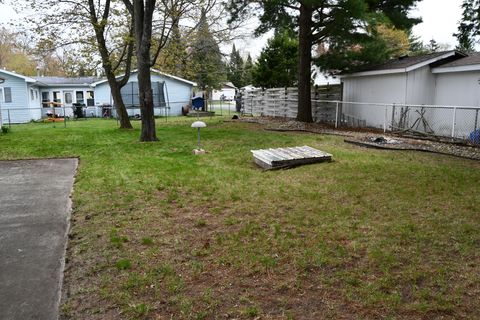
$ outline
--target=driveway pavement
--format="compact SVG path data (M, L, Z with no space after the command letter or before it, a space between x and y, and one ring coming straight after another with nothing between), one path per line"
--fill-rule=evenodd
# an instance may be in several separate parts
M71 205L70 197L78 159L48 159L40 160L0 161L0 320L25 319L51 320L57 319L63 273L65 249L68 230Z

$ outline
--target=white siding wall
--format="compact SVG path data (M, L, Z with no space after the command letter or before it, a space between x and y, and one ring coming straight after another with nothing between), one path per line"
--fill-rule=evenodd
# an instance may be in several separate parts
M231 88L223 88L220 90L213 90L212 95L212 100L220 100L222 95L223 94L227 100L234 100L235 94L235 89Z
M12 102L8 103L4 102L3 95L0 96L0 103L2 110L2 119L4 124L8 124L8 113L10 112L10 119L11 123L23 123L28 122L32 119L29 108L29 97L27 93L27 85L25 80L11 75L5 74L0 71L1 77L5 79L4 83L0 84L0 88L4 88L8 87L12 89L11 90ZM7 109L11 110L8 112Z
M182 107L191 103L192 85L186 83L169 77L152 73L151 77L152 85L156 85L156 82L161 82L165 81L166 85L166 93L168 93L168 100L170 103L170 108L169 115L182 115L181 111ZM95 86L95 96L97 105L108 104L112 104L111 99L110 88L107 81ZM137 73L134 73L130 78L129 82L137 82L138 80ZM131 115L140 113L140 109L128 111ZM161 114L160 110L155 110L157 115Z
M470 72L461 72L436 74L436 85L434 99L434 104L452 106L480 106L480 71L472 71ZM456 110L456 127L455 134L459 137L467 137L471 132L480 127L480 114L477 115L477 111L461 109ZM442 113L444 117L448 118L444 129L447 133L451 131L451 125L453 117L453 111L444 110ZM475 123L475 118L478 121Z
M480 71L474 71L472 72L464 72L446 73L436 74L436 86L435 91L434 104L443 105L468 106L480 106Z
M435 76L433 75L429 66L426 66L407 73L407 81L406 104L425 104L430 105L434 103L435 81Z
M349 102L378 103L405 103L406 95L406 75L404 74L396 74L372 76L343 78L343 100ZM385 108L376 106L348 104L343 104L342 111L345 114L361 120L366 120L366 126L382 128L385 117ZM387 113L391 116L391 108L388 108Z
M152 81L166 81L166 93L168 93L168 98L167 102L170 101L170 108L169 115L181 115L182 107L191 104L192 85L186 83L172 78L168 77L162 75L152 74Z

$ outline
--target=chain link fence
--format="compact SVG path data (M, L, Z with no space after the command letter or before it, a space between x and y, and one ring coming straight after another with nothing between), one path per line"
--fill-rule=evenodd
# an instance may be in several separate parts
M66 106L27 108L0 108L0 125L7 126L32 122L52 123L56 126L60 124L66 127L70 121L86 120L95 118L114 119L118 119L118 115L115 107L110 105L102 105L92 106L78 105L76 106ZM154 103L154 113L155 117L161 118L167 121L169 117L180 116L183 114L177 111L183 107L188 107L190 111L190 116L197 116L197 113L193 111L191 99L182 101L171 101L164 103ZM213 111L215 116L232 116L237 113L237 104L235 101L217 100L208 100L207 106L209 111ZM129 95L125 93L124 100L126 107L127 113L132 120L141 119L141 111L137 101L128 100ZM171 111L171 106L175 107L173 115Z
M317 122L329 124L336 128L369 128L376 131L391 132L407 135L414 135L429 138L440 137L480 145L480 107L467 106L417 105L408 104L348 102L339 100L324 100L312 99L312 118ZM276 99L266 98L264 94L260 97L254 94L247 94L242 97L241 110L243 115L278 117L289 119L296 119L299 99L286 98Z

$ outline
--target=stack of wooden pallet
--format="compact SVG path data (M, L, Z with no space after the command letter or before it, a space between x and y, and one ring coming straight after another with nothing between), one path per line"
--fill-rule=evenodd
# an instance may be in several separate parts
M261 167L268 170L273 169L285 168L314 163L329 161L332 159L332 155L328 153L318 150L308 146L304 146L300 147L295 147L271 149L251 150L255 163Z

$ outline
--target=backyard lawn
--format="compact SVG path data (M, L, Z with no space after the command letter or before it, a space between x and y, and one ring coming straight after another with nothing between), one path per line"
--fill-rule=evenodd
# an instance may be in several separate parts
M222 117L208 120L208 128L202 130L203 146L209 153L201 156L192 155L197 133L189 126L193 119L176 118L157 122L160 141L156 143L139 143L139 122L134 131L119 131L112 120L92 120L69 122L66 129L58 124L31 124L14 126L8 134L0 136L0 159L12 159L79 156L80 160L73 196L72 223L67 255L62 311L66 319L311 319L334 318L445 319L476 318L479 313L480 289L480 163L446 156L422 153L371 150L345 144L342 137L310 134L266 132L257 124L223 122ZM308 145L333 154L335 161L287 170L263 172L253 164L250 149Z

